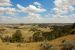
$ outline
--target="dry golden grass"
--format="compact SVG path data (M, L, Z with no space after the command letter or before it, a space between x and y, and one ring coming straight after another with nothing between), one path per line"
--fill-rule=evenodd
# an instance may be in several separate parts
M18 46L18 43L4 43L0 42L0 50L40 50L41 46L40 48L40 45L42 43L44 42L38 42L30 43L21 43L21 46ZM48 43L53 45L53 46L57 48L57 50L60 50L61 48L60 44L61 45L62 44L61 41L63 40L72 41L70 42L75 41L75 35L67 35L69 36L65 36L54 40L48 42Z
M27 43L21 43L21 46L18 46L18 43L5 43L1 42L1 39L0 42L0 50L40 50L41 46L40 48L40 44L44 42L39 42ZM60 50L61 48L60 44L61 46L61 41L64 40L71 41L75 41L75 35L69 35L67 36L61 37L54 40L48 42L48 43L53 45L53 46L57 48L57 50ZM29 31L29 29L33 26L27 26L26 28L26 25L24 29L20 29L23 36L24 37L28 37L33 35L35 33L33 31ZM9 35L10 36L14 33L16 33L14 32L18 29L5 28L7 27L3 26L0 25L0 29L4 29L3 28L7 30L3 31L4 34L2 35ZM52 31L48 28L36 28L38 29L45 32Z
M33 26L31 25L27 25L23 26L18 26L18 28L23 28L18 30L21 30L21 32L23 36L24 37L28 37L33 35L34 33L34 31L28 31L32 28L33 28ZM0 25L0 29L7 29L4 31L2 31L3 36L7 35L11 36L12 34L16 32L17 29L9 28L4 25ZM35 28L42 31L43 32L49 32L53 30L47 27L48 28L42 28L35 26L37 27L34 27Z

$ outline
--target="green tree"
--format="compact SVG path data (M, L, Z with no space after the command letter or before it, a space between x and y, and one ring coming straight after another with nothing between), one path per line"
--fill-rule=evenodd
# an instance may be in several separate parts
M43 41L42 33L41 32L37 32L33 34L33 41L38 42L39 41Z
M3 37L5 38L1 37L2 42L11 42L11 38L12 37L8 36Z
M16 30L16 31L12 36L12 42L23 42L23 38L20 30Z
M75 22L72 26L73 29L75 29Z

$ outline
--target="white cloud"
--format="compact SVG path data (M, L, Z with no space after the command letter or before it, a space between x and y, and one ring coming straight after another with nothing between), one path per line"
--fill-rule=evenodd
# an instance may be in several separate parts
M7 7L8 8L0 7L0 14L15 14L16 10L15 8Z
M1 3L7 2L8 3L11 1L9 0L0 0Z
M74 23L75 22L74 18L75 20L75 18L68 17L64 17L56 18L58 17L48 18L43 18L37 19L39 18L32 19L27 17L21 18L20 19L16 17L12 18L14 17L6 17L6 16L2 18L2 21L0 21L1 24L1 22L4 23ZM10 19L11 19L11 20L10 21Z
M24 7L18 4L17 5L17 9L15 8L13 8L9 6L5 7L6 6L0 5L1 6L3 7L0 7L0 14L15 14L18 9L19 11L19 12L26 13L28 13L28 16L23 18L24 17L21 18L8 15L10 16L1 16L0 19L0 23L19 23L24 22L22 23L26 22L24 23L29 22L35 22L33 21L37 22L37 20L41 19L41 15L40 14L41 12L45 12L46 10L46 9L38 7L33 5L29 5L28 7ZM2 1L0 0L1 2L2 4L2 2L5 3L10 3L10 1L8 1L8 2L4 0ZM39 2L39 4L40 4L40 3ZM10 21L10 19L11 19L11 20ZM18 13L18 12L17 12L17 13Z
M34 18L36 19L29 17L23 17L19 19L18 17L12 17L6 16L2 16L0 22L1 23L32 23L36 22L37 24L38 20L41 20L37 18ZM10 21L10 19L11 19L11 20Z
M0 6L11 6L13 4L11 4L10 0L0 0Z
M29 18L32 20L35 19L41 19L42 18L40 14L32 13L28 13L30 14L26 17Z
M33 5L29 5L28 7L24 7L19 4L17 4L17 8L21 11L19 12L28 13L28 16L27 17L32 19L36 19L36 18L40 19L41 17L40 13L47 11L46 10L46 9L38 7ZM42 5L40 3L36 2L34 3L37 5Z
M36 2L32 3L39 8L42 8L42 4L41 4L38 2Z
M32 4L40 6L42 5L38 2L35 2Z
M24 7L18 4L17 3L17 7L23 12L28 13L38 13L46 11L47 10L43 8L39 8L33 5L29 5L28 7Z
M32 3L39 8L42 8L42 4L41 4L38 2L36 2Z
M17 17L5 16L1 16L1 20L0 23L19 23L20 21L18 20L21 20Z
M73 23L75 20L73 22L71 18L67 17L62 17L56 18L58 17L54 17L50 19L51 21L51 23Z
M70 0L70 3L73 5L75 5L75 0Z
M56 0L54 1L55 7L53 10L56 12L57 15L66 14L67 14L73 11L74 9L75 11L75 8L72 6L75 5L73 2L75 1L72 0Z
M55 9L54 7L52 11L55 13L51 14L53 16L50 16L50 13L48 13L49 15L44 16L46 17L47 16L49 18L44 18L43 22L45 19L45 22L54 23L74 23L75 21L75 14L71 14L74 10L75 12L75 7L72 6L75 5L75 0L56 0L54 1L55 7ZM69 15L68 16L68 14L69 14Z
M22 9L26 8L24 7L19 4L17 4L17 8Z
M15 14L16 10L16 9L11 7L12 5L10 0L0 0L0 14Z
M0 23L70 23L75 22L75 16L74 18L75 14L67 15L68 16L63 16L60 14L65 14L69 12L73 12L71 11L75 10L74 7L71 6L75 4L73 1L69 0L55 0L54 4L55 2L55 8L53 9L55 13L56 11L56 14L52 14L52 16L50 19L49 15L50 17L50 14L46 15L47 17L45 18L40 16L42 15L40 13L44 12L47 10L41 7L42 5L40 3L36 2L33 3L33 5L30 5L26 7L22 6L19 4L17 4L17 9L9 7L5 7L4 9L4 7L0 7L0 14L16 14L14 13L18 10L23 13L28 13L28 16L26 17L20 17L22 18L17 17L5 16L0 16ZM6 4L4 3L8 3L6 6L9 6L10 2L10 0L6 1L8 0L0 0L0 5L2 3ZM1 5L0 6L4 6L3 4ZM48 16L49 18L47 18ZM11 19L11 20L10 21L10 19Z

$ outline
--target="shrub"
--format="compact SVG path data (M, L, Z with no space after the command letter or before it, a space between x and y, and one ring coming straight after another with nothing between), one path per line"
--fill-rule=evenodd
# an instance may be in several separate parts
M74 30L69 34L75 34L75 30Z
M32 27L34 28L32 28L28 31L33 31L34 32L39 31L41 30L37 30L39 29Z
M2 42L11 42L11 37L10 36L6 36L3 38L2 36L1 40L2 38Z
M75 22L72 26L72 29L75 29Z
M71 45L67 45L69 46L62 46L64 47L60 50L72 50L73 48L73 46Z
M23 42L23 38L20 30L16 30L16 31L12 36L12 42Z
M66 41L68 42L64 41L63 44L63 46L61 50L73 50L74 48L74 44L73 46L72 42Z
M37 32L33 34L33 41L38 42L39 41L43 41L43 38L41 34L43 33Z
M53 50L54 49L53 45L48 44L50 43L45 42L44 43L40 45L41 49L42 50Z

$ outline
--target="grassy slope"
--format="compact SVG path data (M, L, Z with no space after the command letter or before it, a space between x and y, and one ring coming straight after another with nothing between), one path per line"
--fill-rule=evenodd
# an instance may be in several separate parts
M0 50L39 50L41 48L39 47L42 42L32 43L28 43L20 44L23 46L17 47L17 43L12 44L14 43L12 43L8 45L6 44L8 43L4 43L0 42ZM60 50L61 47L60 46L62 40L64 39L70 41L75 41L75 35L66 35L68 36L61 37L57 39L53 40L49 42L51 44L57 48L57 50Z
M9 44L9 45L6 43L2 43L0 39L0 50L39 50L41 48L39 47L42 42L39 42L35 43L37 42L33 43L27 43L21 44L22 46L21 47L17 47L18 44L16 43L12 44L14 43ZM48 42L51 44L57 48L59 48L56 50L60 50L61 47L58 45L61 45L61 41L65 39L66 40L71 41L75 41L75 35L66 35L68 36L61 37L57 39L50 41ZM27 31L30 29L21 29L22 34L25 36L29 36L30 34L30 36L34 33L32 32ZM7 34L6 35L8 34L10 35L14 33L15 33L16 29L12 29L6 28L8 30L4 31L4 34L3 35ZM45 28L41 29L43 28L37 28L40 29L43 31L47 31L45 30L50 31L49 29L43 29ZM0 29L2 27L1 25ZM3 28L5 28L4 26Z

